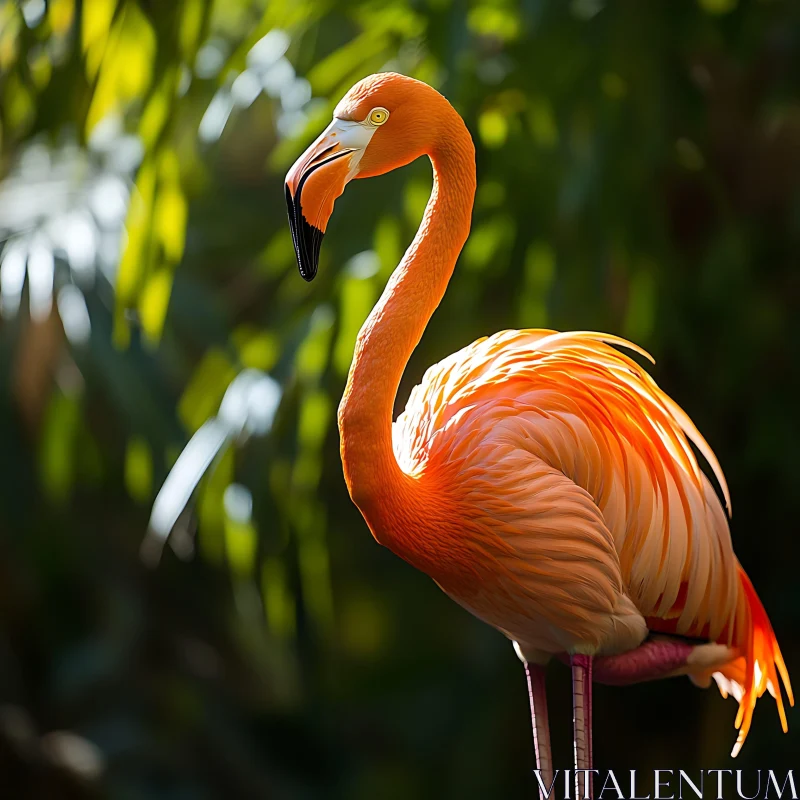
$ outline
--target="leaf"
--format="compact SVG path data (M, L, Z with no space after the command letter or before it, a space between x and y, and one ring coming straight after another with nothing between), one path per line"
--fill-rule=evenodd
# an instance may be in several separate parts
M301 404L298 426L298 440L301 447L305 450L319 450L328 427L331 415L331 400L324 391L312 391L305 395Z
M253 435L264 435L270 430L281 399L281 388L275 380L259 370L251 369L244 369L234 379L228 387L221 401L218 415L220 420L227 424L233 435L243 441Z
M142 557L149 563L154 563L160 556L163 545L189 502L199 483L214 460L229 441L229 432L226 426L216 419L211 419L202 425L195 433L180 455L161 488L154 502L148 528L148 535L142 545Z
M298 544L298 558L303 595L309 614L322 633L330 633L333 625L333 603L329 554L325 539L325 513L318 503L309 501L294 513L294 521L297 528Z
M464 250L463 261L465 267L475 270L483 270L493 261L496 268L498 257L502 251L509 246L514 236L514 225L509 215L500 213L475 227Z
M118 345L127 344L128 330L124 315L125 310L138 303L140 318L145 335L151 344L158 341L162 331L170 296L173 269L183 257L188 211L187 203L180 186L179 166L175 151L166 147L157 158L150 158L140 168L128 212L127 226L128 240L119 268L117 283L117 313L115 321L115 339Z
M63 502L70 496L75 480L75 448L81 420L80 413L80 400L78 396L57 392L52 395L46 413L42 435L39 464L42 482L46 492L53 501Z
M386 279L398 264L402 256L401 231L398 219L393 216L383 216L376 227L374 239L374 249L379 259L380 265L380 277Z
M358 333L369 313L377 297L377 288L374 281L370 278L362 278L347 276L343 282L340 298L339 328L333 352L333 363L335 368L340 375L347 375L349 370Z
M275 557L265 559L262 565L261 576L262 594L267 622L273 635L281 639L292 637L295 633L296 627L296 604L288 582L287 569L283 560Z
M491 149L496 149L501 147L505 144L508 134L508 121L504 113L498 109L490 109L481 114L478 121L478 128L481 139L486 146Z
M171 181L161 186L158 193L154 213L154 231L163 249L163 253L168 262L176 266L183 256L188 209L186 200L177 181Z
M117 0L83 0L81 20L81 46L86 59L86 66L87 76L91 81L95 78L102 59L111 24L117 5Z
M431 189L429 181L414 179L407 183L403 197L405 214L408 222L414 226L418 225L422 217L430 197Z
M125 484L130 496L141 503L149 500L153 487L153 469L152 454L148 442L140 437L134 437L129 440L126 450L125 461Z
M67 33L72 24L74 18L75 4L75 0L50 0L48 7L48 18L51 30L55 36L62 36ZM86 0L84 0L84 14L87 5Z
M307 336L297 353L295 363L298 376L306 380L316 380L328 364L334 317L332 310L327 306L320 306L313 312L310 329Z
M86 120L87 136L99 121L111 112L121 113L128 102L143 95L150 84L156 48L155 31L136 3L128 1L114 22L100 67L97 83ZM104 0L96 0L104 5L97 7L103 9L98 16L97 29L102 30L108 8ZM87 73L91 71L87 57ZM98 38L102 35L92 31Z
M254 574L258 540L257 531L252 522L241 522L226 518L225 525L225 543L227 559L232 572L239 578L248 578Z
M477 6L470 11L467 18L469 27L476 33L486 36L491 36L506 41L514 40L519 36L521 28L520 19L515 9L509 7L505 8L497 4L483 4Z
M228 447L219 457L205 478L201 487L197 511L199 520L198 533L199 546L203 556L212 563L222 566L225 560L225 525L224 492L233 480L235 458L233 449Z
M126 222L127 244L119 265L116 284L117 306L129 307L135 299L147 261L147 247L156 188L156 175L155 166L152 159L144 162L140 168L130 200Z
M175 70L166 70L163 75L155 91L151 94L141 118L139 125L139 134L147 151L155 145L164 129L175 93L176 79Z
M8 2L0 5L0 74L10 69L17 60L20 28L22 27L22 16L14 3Z
M138 306L141 326L147 340L152 345L156 344L161 336L170 298L173 277L171 270L162 268L149 277L142 292Z
M179 36L180 51L184 61L191 62L197 51L205 13L205 0L183 0L183 7L180 21Z
M194 372L178 404L178 415L188 430L196 430L216 412L228 386L236 375L236 369L224 351L218 348L214 348L208 351Z
M313 67L307 75L315 94L328 95L346 79L350 77L364 62L385 50L389 42L388 37L384 34L378 32L373 28L362 33L346 45L336 50Z
M240 361L244 367L265 371L270 370L275 364L280 354L280 346L277 336L271 332L251 329L246 326L241 326L233 333L232 338L238 348Z
M119 347L127 346L130 333L124 311L135 303L136 296L144 279L149 261L149 251L150 229L156 182L156 174L152 160L148 160L140 168L135 186L131 196L126 223L127 243L118 268L116 284L116 304L113 336L115 344Z
M1 98L6 121L11 131L18 135L26 128L32 120L36 110L33 94L14 71L8 78Z
M533 138L540 147L548 149L553 148L558 142L558 128L553 109L549 99L541 95L536 95L530 99L528 106L528 121Z
M40 92L46 87L50 80L52 73L52 63L48 53L43 49L34 56L29 57L29 67L32 80L36 90Z
M739 0L698 0L700 7L709 14L716 15L720 15L728 13L736 8Z
M551 246L548 242L540 240L531 244L526 252L524 268L524 288L520 296L519 317L521 327L546 327L548 322L547 302L549 291L555 276L555 254Z

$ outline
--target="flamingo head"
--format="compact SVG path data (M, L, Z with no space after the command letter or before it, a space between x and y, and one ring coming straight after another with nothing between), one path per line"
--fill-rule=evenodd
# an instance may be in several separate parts
M428 152L442 130L441 106L451 107L438 92L421 82L395 73L380 73L366 78L353 86L335 108L332 122L294 164L286 175L285 190L290 225L301 277L310 282L317 273L320 245L335 202L351 179L375 176L405 165Z

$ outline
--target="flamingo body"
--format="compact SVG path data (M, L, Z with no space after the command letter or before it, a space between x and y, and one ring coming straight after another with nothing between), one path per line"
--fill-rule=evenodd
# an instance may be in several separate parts
M734 554L723 506L690 447L690 440L706 455L729 505L727 485L715 456L688 417L637 363L610 345L615 343L641 352L634 345L604 334L531 330L502 332L474 343L429 369L393 428L394 451L400 466L433 493L447 498L445 515L454 523L420 528L415 538L446 537L448 551L464 551L462 560L451 558L435 579L452 598L515 641L526 660L541 663L557 652L577 652L605 656L635 651L651 631L673 633L720 645L659 648L642 673L626 670L608 682L627 682L681 672L706 685L712 673L724 691L739 695L745 711L742 729L747 732L755 699L768 689L775 694L784 726L785 718L776 673L786 671L772 629ZM747 664L758 660L761 674L746 676ZM665 658L659 675L657 657Z
M332 123L287 175L287 202L301 274L309 280L316 274L319 245L335 200L350 179L381 174L427 154L433 164L434 186L419 231L359 334L339 416L343 467L348 489L376 539L435 580L454 600L513 640L527 668L538 763L552 769L542 666L553 656L569 658L573 669L576 767L591 767L591 679L620 684L684 673L703 686L715 678L722 692L739 698L737 752L748 732L756 700L767 690L776 698L783 728L787 729L779 681L794 700L780 650L764 609L735 556L723 504L695 458L693 444L709 463L730 512L729 492L716 457L689 418L620 347L647 353L617 337L591 332L561 333L545 330L505 331L473 343L430 368L394 424L391 412L403 369L444 293L469 229L476 182L473 142L461 118L441 95L418 81L388 73L361 80L338 105Z

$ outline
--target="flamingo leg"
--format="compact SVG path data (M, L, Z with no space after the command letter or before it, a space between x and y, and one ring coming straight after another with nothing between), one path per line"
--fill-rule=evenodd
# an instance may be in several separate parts
M574 753L576 774L575 778L576 798L593 798L592 774L584 771L593 769L592 740L592 674L593 660L591 656L575 654L570 657L572 671L573 693Z
M529 695L536 765L543 785L549 788L553 783L553 767L549 728L549 723L545 685L545 667L535 664L531 664L526 661L525 666ZM539 789L539 800L545 800L546 794Z

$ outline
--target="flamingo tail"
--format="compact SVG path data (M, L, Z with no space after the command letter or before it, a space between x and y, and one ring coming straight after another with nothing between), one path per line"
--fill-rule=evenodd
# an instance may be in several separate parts
M767 690L775 699L783 731L789 731L781 689L781 680L790 705L794 706L794 698L788 673L775 635L766 612L750 580L739 565L740 597L740 607L743 613L738 615L736 643L741 655L711 674L724 698L731 694L740 702L735 724L739 732L731 756L738 755L749 731L757 699Z

